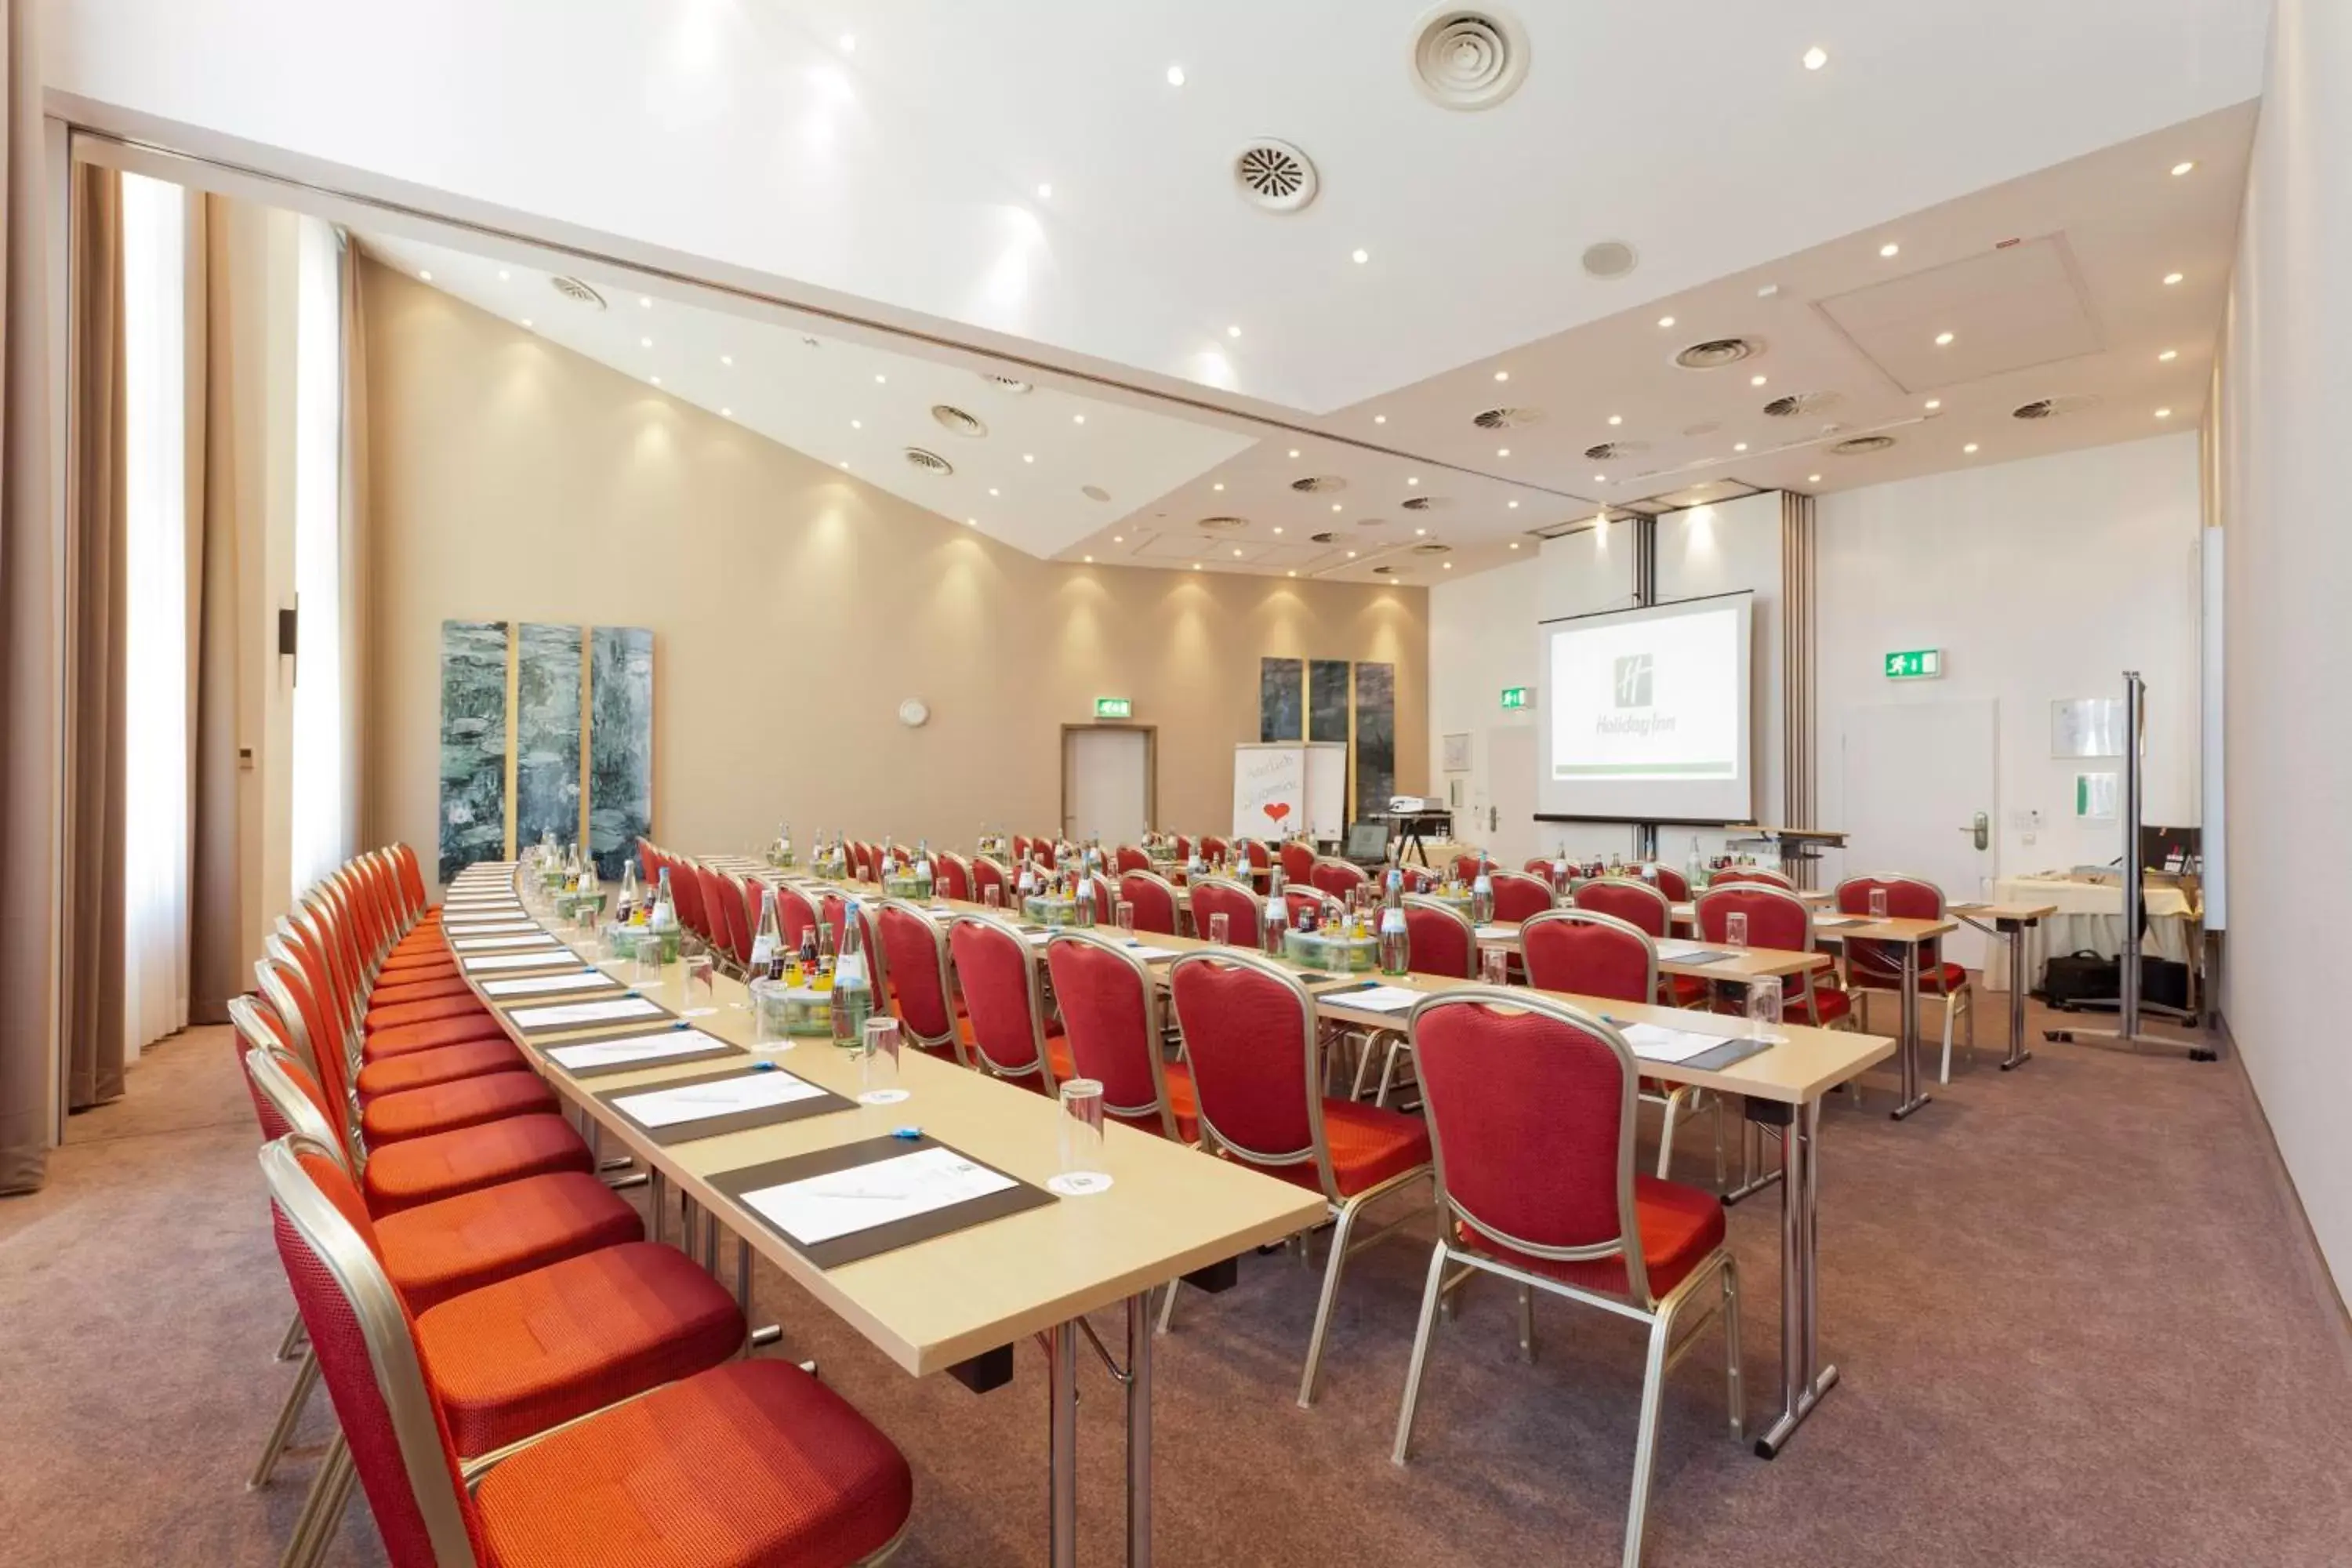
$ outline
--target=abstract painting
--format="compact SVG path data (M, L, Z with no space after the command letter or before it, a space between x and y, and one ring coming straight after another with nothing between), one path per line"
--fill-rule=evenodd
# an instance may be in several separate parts
M591 629L590 802L590 844L600 877L617 877L636 839L651 831L653 710L652 632L642 628L599 627Z
M1308 742L1344 742L1349 739L1349 663L1345 660L1310 660L1308 668L1308 729L1306 738Z
M506 845L507 666L507 626L504 622L446 621L442 627L441 665L440 814L438 852L439 879L446 883L458 868L474 860L500 858Z
M1260 716L1260 742L1297 742L1304 738L1304 667L1301 659L1267 657L1261 658Z
M582 786L581 626L525 623L517 629L515 830L517 847L537 843L549 832L559 846L569 846L580 838Z
M1355 816L1360 820L1385 810L1395 785L1394 667L1387 663L1366 662L1355 664Z

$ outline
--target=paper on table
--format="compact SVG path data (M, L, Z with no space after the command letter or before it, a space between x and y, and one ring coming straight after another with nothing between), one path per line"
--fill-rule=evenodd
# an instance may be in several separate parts
M1342 1006L1384 1012L1400 1012L1409 1009L1422 1000L1423 994L1408 988L1386 985L1374 985L1360 991L1325 994L1324 998Z
M614 1099L614 1105L647 1128L659 1128L791 1103L824 1095L824 1089L782 1070L773 1070Z
M1014 1187L1016 1183L944 1147L934 1148L743 1194L742 1200L805 1247L831 1239L931 1212Z
M698 1029L669 1029L620 1038L551 1047L546 1055L569 1070L577 1070L637 1061L654 1061L724 1046L726 1042Z
M487 994L493 996L530 995L612 987L618 983L598 971L587 970L583 972L541 976L491 980L482 983L480 989Z
M1179 956L1177 951L1139 943L1129 947L1127 951L1133 956L1146 963L1153 963Z
M489 920L486 921L445 921L445 929L456 936L492 935L536 932L541 929L532 921Z
M1657 942L1655 945L1661 958L1685 964L1703 964L1724 961L1735 956L1727 951L1703 947L1692 942L1668 940Z
M1496 940L1505 938L1514 934L1512 931L1498 924L1491 922L1476 926L1474 932L1479 940Z
M1698 1033L1648 1024L1633 1024L1621 1026L1621 1033L1638 1058L1675 1064L1726 1045L1731 1037Z
M530 948L549 948L560 946L553 935L542 934L536 935L512 935L455 940L451 944L457 952L465 952Z
M1835 929L1867 923L1866 917L1843 914L1815 914L1813 922L1817 928Z
M1023 932L1023 939L1033 946L1042 946L1058 933L1050 930L1033 932Z
M569 951L558 949L469 957L461 961L467 973L545 967L559 963L570 963L577 961Z
M569 1004L519 1009L509 1016L520 1028L535 1028L625 1021L633 1018L658 1016L663 1011L657 1005L643 997L626 996L611 1000Z

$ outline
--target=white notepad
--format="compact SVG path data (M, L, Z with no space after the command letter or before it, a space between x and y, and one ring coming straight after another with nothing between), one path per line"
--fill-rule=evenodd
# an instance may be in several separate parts
M556 948L562 946L552 935L551 934L497 936L453 940L451 945L457 951L463 952L487 952L524 948Z
M569 951L542 951L493 954L466 958L462 962L467 973L486 972L545 967L555 963L574 962Z
M1386 985L1376 985L1359 992L1325 993L1321 999L1341 1006L1383 1012L1400 1012L1408 1010L1421 1001L1423 994L1408 988Z
M1693 942L1675 940L1661 940L1654 944L1661 958L1678 963L1698 965L1727 960L1735 955L1722 949L1707 947Z
M1675 1064L1730 1043L1726 1037L1698 1033L1648 1024L1633 1024L1621 1026L1620 1031L1638 1058Z
M445 928L453 937L539 932L541 929L534 921L493 919L482 921L445 921Z
M1179 956L1178 951L1146 945L1139 944L1128 947L1127 951L1133 956L1146 963L1152 963Z
M575 1070L642 1061L652 1062L713 1048L727 1043L698 1029L663 1029L621 1038L551 1047L546 1054L567 1069Z
M618 984L598 971L590 970L576 973L485 981L480 987L484 994L493 996L514 996L551 994L612 987Z
M718 1080L615 1098L614 1105L647 1128L660 1128L782 1105L824 1096L824 1089L782 1070L769 1070Z
M1818 928L1835 929L1868 923L1866 917L1840 914L1818 914L1814 915L1813 923Z
M1513 931L1492 922L1479 925L1475 928L1475 935L1481 940L1501 940L1515 934Z
M566 1004L518 1009L509 1016L518 1027L530 1029L625 1022L631 1019L659 1016L663 1011L658 1005L640 996L625 996L610 1000Z
M1012 1188L1016 1183L946 1148L933 1148L744 1194L741 1200L806 1247L934 1211Z

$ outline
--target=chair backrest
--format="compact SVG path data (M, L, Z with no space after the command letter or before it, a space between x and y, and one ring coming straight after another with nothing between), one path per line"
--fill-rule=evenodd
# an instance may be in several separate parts
M1213 834L1205 834L1199 837L1198 843L1201 856L1213 861L1223 858L1232 853L1232 847L1226 838Z
M1494 917L1499 921L1523 921L1557 907L1558 900L1549 883L1540 877L1510 870L1494 870L1489 873L1494 893Z
M1188 859L1192 853L1192 841L1190 837L1182 834L1173 835L1172 848L1176 858L1180 861Z
M972 863L961 855L951 851L940 851L932 856L934 891L938 896L950 900L965 902L977 901L979 896L974 886Z
M929 912L903 900L885 900L874 920L882 950L892 1009L917 1047L934 1048L956 1043L956 1019L945 934Z
M1233 880L1206 877L1191 885L1190 897L1194 933L1202 940L1209 940L1212 917L1221 913L1228 917L1228 942L1236 946L1258 947L1263 943L1260 931L1261 905L1255 892Z
M1475 880L1485 859L1477 851L1457 854L1453 862L1452 872L1454 879L1465 883Z
M992 887L997 888L1000 905L1008 905L1013 899L1015 883L1014 874L1002 863L990 857L976 857L971 864L971 901L985 903L986 889Z
M1031 840L1031 849L1034 856L1047 868L1054 868L1056 864L1056 849L1054 842L1046 837Z
M1473 923L1454 907L1422 894L1406 894L1402 900L1407 929L1410 967L1414 972L1448 977L1473 978L1477 971L1477 945Z
M693 862L682 859L670 859L672 901L681 924L690 931L709 941L710 930L703 902L702 887L698 868Z
M1347 861L1318 857L1311 864L1308 880L1313 887L1345 900L1353 889L1366 885L1370 879L1361 868Z
M1520 928L1520 945L1528 983L1533 988L1643 1004L1654 1003L1658 994L1657 951L1652 937L1640 927L1608 913L1580 908L1549 910L1528 919Z
M1136 931L1168 935L1179 935L1179 910L1175 889L1166 879L1149 870L1130 870L1119 879L1119 897L1133 906Z
M1683 872L1658 861L1651 866L1657 888L1672 904L1688 901L1691 896L1688 881Z
M1945 916L1946 905L1941 888L1927 879L1900 874L1892 876L1847 878L1837 885L1834 895L1837 909L1843 913L1869 917L1871 891L1885 889L1887 915L1893 919L1939 920ZM1900 944L1864 939L1850 939L1846 942L1848 970L1882 982L1899 981L1903 963ZM1917 963L1921 973L1930 973L1941 962L1939 939L1918 944Z
M273 937L265 941L265 956L255 964L257 986L290 1032L295 1050L317 1079L331 1104L341 1109L336 1124L347 1133L352 1120L348 1047L336 1031L303 973L280 939Z
M1634 1151L1637 1069L1632 1051L1613 1026L1571 1005L1488 988L1435 996L1415 1007L1409 1023L1445 1213L1503 1247L1555 1260L1622 1266L1624 1295L1645 1308L1653 1305L1635 1211Z
M656 846L646 837L641 837L636 840L640 881L649 888L656 882L660 863L660 856Z
M1118 942L1090 931L1070 931L1056 933L1045 945L1046 961L1073 1064L1078 1075L1102 1082L1106 1114L1172 1140L1180 1136L1166 1088L1156 982L1146 964Z
M1733 866L1712 873L1709 879L1709 886L1730 884L1759 884L1787 889L1794 887L1789 878L1779 872L1761 866Z
M1791 890L1764 882L1737 882L1727 885L1717 880L1700 895L1694 907L1700 939L1716 943L1726 940L1726 916L1736 911L1748 915L1748 944L1754 947L1808 952L1814 947L1810 910Z
M1399 868L1402 877L1404 891L1411 893L1426 893L1433 891L1442 884L1443 879L1440 873L1427 867L1407 865Z
M796 949L800 946L804 932L821 920L818 910L808 895L796 887L779 882L773 885L781 934L787 946Z
M853 915L858 921L862 950L865 955L869 986L876 997L888 994L888 966L887 951L882 948L870 908L864 901L854 901L836 893L826 893L823 899L823 917L830 931L835 953L840 952L848 921Z
M1090 896L1094 904L1094 923L1106 926L1111 924L1115 914L1116 884L1108 874L1085 873L1080 876L1078 890L1081 896Z
M1603 878L1580 884L1570 897L1575 908L1611 915L1633 925L1655 940L1670 936L1672 910L1670 900L1662 889L1626 878Z
M1276 852L1286 884L1309 885L1318 857L1310 844L1297 838L1283 842Z
M1314 1005L1295 973L1251 953L1203 951L1188 953L1170 966L1171 993L1190 1062L1204 1149L1223 1149L1246 1163L1266 1167L1315 1163L1326 1199L1338 1200L1324 1131L1320 1049Z
M1117 873L1149 870L1151 865L1150 858L1143 849L1131 845L1121 844L1115 848L1112 869Z
M1048 1092L1052 1092L1052 1066L1045 1046L1044 1003L1033 952L1014 923L993 915L967 913L957 916L949 928L947 940L962 994L977 1065L997 1077L1038 1079Z
M740 881L704 863L698 863L697 871L702 892L706 915L710 924L710 939L712 945L732 955L738 963L748 963L752 935L747 924Z
M349 1183L316 1148L299 1139L283 1139L265 1146L260 1161L271 1200L276 1243L387 1557L395 1568L470 1568L486 1560L443 1413L423 1372L412 1323L369 1238L365 1214Z
M352 1150L335 1125L324 1090L291 1047L290 1038L268 1005L251 995L231 997L227 1005L234 1029L238 1064L255 1107L264 1142L297 1131L317 1139L350 1168Z

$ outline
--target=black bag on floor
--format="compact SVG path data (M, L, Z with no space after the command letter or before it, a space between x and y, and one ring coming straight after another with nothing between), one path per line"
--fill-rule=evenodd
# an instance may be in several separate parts
M2120 969L2118 961L2084 950L2071 954L2050 956L2045 966L2043 999L2052 1008L2067 1009L2087 1002L2116 1002L2120 991Z

